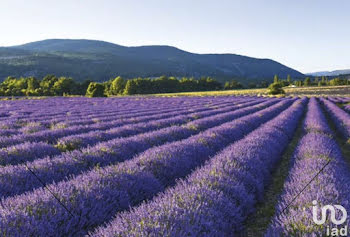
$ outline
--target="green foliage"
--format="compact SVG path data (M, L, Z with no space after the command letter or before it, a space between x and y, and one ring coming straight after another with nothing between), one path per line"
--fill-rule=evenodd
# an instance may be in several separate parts
M40 88L40 81L34 77L30 77L29 79L28 77L27 86L27 90L32 92L39 88Z
M86 92L86 96L91 97L102 97L106 96L104 94L104 90L105 88L103 84L94 82L91 82L88 87Z
M120 77L116 77L111 83L110 87L108 91L108 95L118 95L123 94L126 84L125 80L123 78L119 76Z
M134 80L128 80L125 87L124 94L126 95L130 95L137 94L138 90L137 89L138 85L136 79L132 79Z
M73 79L64 77L61 77L53 84L52 89L53 94L57 96L61 96L64 94L72 94L72 93L74 90L74 83Z
M274 77L274 83L278 83L279 81L278 76L276 74Z
M234 80L229 81L231 82L226 82L224 86L224 89L227 90L235 89L239 89L243 88L243 85L241 83Z
M285 92L282 87L283 87L281 83L272 83L268 88L268 94L272 95L285 94Z
M205 78L201 78L198 82L198 90L201 91L219 90L223 88L222 87L221 83L220 83L213 79L209 77Z
M181 90L182 92L186 92L195 91L197 87L197 81L193 78L189 78L185 77L180 80L181 88Z
M258 84L251 82L248 84L248 88L252 89L257 87L257 85Z
M303 84L303 82L301 81L294 81L293 84L298 87L301 87Z
M72 78L62 77L58 78L53 75L47 75L41 80L34 77L23 78L19 78L9 77L0 84L0 96L52 96L75 95L85 95L88 86L91 81L86 81L82 83L76 83Z
M8 77L5 81L0 84L0 96L13 96L15 95L20 96L31 95L35 95L35 92L38 87L38 83L37 79L32 77L28 78L21 78L17 79L13 77Z
M306 77L304 81L304 86L310 86L311 85L311 81L309 77Z
M171 93L181 91L180 81L174 77L171 77L169 78L165 76L163 76L150 81L151 86L150 84L151 89L149 89L155 93Z
M76 85L76 89L77 93L74 95L85 95L89 85L90 85L91 81L92 82L94 81L88 80L83 81L85 82L79 83Z
M40 88L41 87L43 91L43 95L47 96L51 96L54 95L52 88L56 81L58 81L58 78L53 75L48 75L44 77L40 84Z
M210 78L202 78L198 80L191 78L186 78L178 79L174 77L169 77L164 76L157 78L153 79L147 78L139 78L131 79L127 81L125 86L124 93L126 95L144 94L163 93L186 92L197 91L203 91L218 90L222 89L222 85L214 79Z
M269 85L267 81L262 81L261 80L260 85L259 87L262 88L267 88Z
M280 83L282 86L283 87L290 85L290 83L286 80L281 80L277 83Z
M173 77L162 76L157 78L137 78L126 80L122 77L118 77L102 83L93 83L90 79L80 83L75 82L72 78L64 77L57 77L54 75L47 75L41 80L34 77L21 78L7 77L0 85L0 96L58 96L85 95L93 97L98 96L132 95L139 94L173 93L182 92L210 91L240 89L244 88L242 84L236 80L232 80L225 83L224 87L217 81L209 77L203 77L199 79L184 77L180 79ZM308 78L303 81L294 81L293 84L299 87L316 85L321 86L328 85L326 86L349 85L350 81L347 77L340 77L329 79L323 76L321 80ZM284 81L275 76L274 81L279 81L272 84L278 84L281 88L292 84L290 75ZM269 83L262 81L258 84L250 81L247 86L249 88L267 88ZM274 85L271 93L280 93L283 92Z
M132 79L127 81L126 86L124 92L125 95L146 94L150 94L156 91L154 89L153 91L151 79L138 78L136 79Z
M328 85L333 86L345 85L349 85L349 81L350 80L346 79L335 78L333 79L329 81L328 80Z

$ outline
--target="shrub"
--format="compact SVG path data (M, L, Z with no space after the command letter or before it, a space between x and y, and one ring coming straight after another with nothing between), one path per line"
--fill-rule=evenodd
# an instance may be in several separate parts
M281 83L272 83L268 88L269 92L268 90L268 94L273 95L281 94L285 94L285 91L283 90L282 85Z

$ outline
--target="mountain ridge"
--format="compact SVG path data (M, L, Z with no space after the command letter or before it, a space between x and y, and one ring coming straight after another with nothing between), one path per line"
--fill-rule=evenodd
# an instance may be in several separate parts
M345 75L350 74L350 69L341 69L341 70L325 71L320 71L316 72L308 73L305 75L318 76L334 76Z
M182 77L192 77L210 76L222 81L234 78L246 82L265 80L271 80L275 74L285 78L288 74L295 78L300 78L305 75L297 71L271 59L257 58L234 54L200 54L188 52L172 46L162 45L132 46L124 46L104 41L80 39L49 39L8 47L0 47L0 79L9 76L34 76L41 77L47 74L55 74L59 76L71 76L79 81L86 79L92 79L96 81L104 81L119 75L127 78L138 77L153 77L163 75Z

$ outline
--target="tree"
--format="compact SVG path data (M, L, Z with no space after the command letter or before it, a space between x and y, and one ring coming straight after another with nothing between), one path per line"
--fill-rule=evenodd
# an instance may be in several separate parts
M146 94L157 93L157 91L155 89L155 85L152 81L151 79L147 78L137 78L132 80L135 82L135 93L133 94Z
M180 86L179 90L183 92L186 92L193 91L197 90L197 81L193 78L189 78L185 77L183 78L178 82L180 82Z
M91 97L102 97L106 96L104 94L104 87L101 83L91 82L88 87L87 91L86 92L86 96Z
M262 88L267 88L269 85L267 81L261 81L260 86Z
M281 80L277 83L279 83L283 86L281 87L287 86L290 84L286 81L288 80Z
M205 78L201 78L198 82L198 87L200 87L196 90L200 91L204 91L217 90L222 89L222 87L221 83L218 82L209 77Z
M39 88L40 88L40 81L34 77L30 77L29 79L28 77L27 86L27 90L30 91L34 91Z
M119 95L123 94L126 84L125 80L122 77L118 76L112 82L110 86L109 95Z
M338 77L339 78L335 78L329 81L329 85L334 86L343 85L347 85L348 83L346 79L341 79Z
M40 87L41 87L43 91L43 95L48 96L54 95L52 88L55 82L58 81L58 78L53 75L48 75L43 78L43 79L40 83Z
M135 79L130 79L132 80L128 80L125 87L124 94L127 95L132 95L137 93L137 84Z
M274 75L274 83L278 83L279 81L279 80L277 75Z
M224 86L224 89L227 90L235 89L239 89L243 88L242 84L241 83L234 80L229 81L231 82L226 82Z
M311 85L311 81L309 77L306 77L304 81L304 86L310 86Z
M268 94L274 95L281 94L285 94L285 91L283 89L281 84L279 83L272 83L268 88Z
M153 92L150 93L169 93L176 92L180 91L180 83L178 79L174 77L169 77L169 78L165 76L162 76L153 80L150 80L151 84L151 86Z
M71 91L73 91L74 83L73 79L71 78L61 77L53 84L52 89L52 91L54 95L61 96L65 94L71 94Z
M291 77L289 74L287 77L287 81L290 86L291 82L292 84Z
M326 79L323 75L321 78L321 81L318 82L318 86L323 86L327 85L326 80Z
M293 84L298 87L301 87L302 85L302 81L296 80L296 82L295 80Z
M121 77L119 76L108 82L106 82L105 87L105 91L108 96L113 95L122 95L124 91L126 84L125 80Z

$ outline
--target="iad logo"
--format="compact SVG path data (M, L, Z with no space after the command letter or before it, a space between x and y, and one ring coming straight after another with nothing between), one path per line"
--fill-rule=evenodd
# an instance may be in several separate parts
M327 205L322 207L322 214L321 220L318 220L318 212L317 201L315 200L311 203L313 203L313 221L318 225L322 225L325 223L326 219L327 215L326 217L327 210L329 210L331 215L331 217L330 218L333 224L338 225L344 224L347 218L347 213L346 209L342 206L341 205L337 205L331 206L333 205ZM342 218L339 220L336 219L335 215L336 213L335 208L340 209L338 210L342 211Z
M312 202L313 206L312 210L313 216L313 221L318 225L322 225L326 222L327 216L327 211L331 212L330 213L330 219L332 223L336 225L340 225L344 224L347 219L347 212L345 208L343 206L339 205L327 205L322 207L321 212L321 218L319 221L318 216L318 212L317 201L315 200ZM347 236L348 228L347 226L344 227L339 229L337 228L330 228L330 226L327 226L327 236ZM341 211L342 215L340 219L338 221L336 218L336 212L335 208Z

